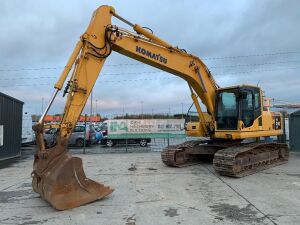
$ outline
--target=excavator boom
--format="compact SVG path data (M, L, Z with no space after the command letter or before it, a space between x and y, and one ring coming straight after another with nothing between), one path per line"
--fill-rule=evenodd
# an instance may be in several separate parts
M88 98L106 59L113 50L132 58L160 69L174 74L184 79L188 82L192 96L200 111L200 107L196 95L198 95L202 101L207 107L212 116L214 112L214 97L217 86L203 62L198 58L170 45L138 25L134 25L118 15L116 13L113 7L107 6L101 6L94 13L86 32L82 35L61 75L55 85L55 91L49 104L42 116L38 124L33 127L35 131L38 145L39 147L35 155L33 170L32 175L33 180L32 184L34 190L57 209L62 210L75 207L103 198L114 190L87 178L84 173L81 159L72 156L67 150L67 146L69 138L85 105ZM64 95L67 94L67 99L61 123L59 127L59 133L55 146L49 149L45 149L43 134L44 130L43 119L47 113L59 91L62 90L64 84L68 77L72 69L72 73L64 90ZM131 32L111 25L111 21L112 15L133 27L136 33ZM203 135L209 135L206 126L203 121Z

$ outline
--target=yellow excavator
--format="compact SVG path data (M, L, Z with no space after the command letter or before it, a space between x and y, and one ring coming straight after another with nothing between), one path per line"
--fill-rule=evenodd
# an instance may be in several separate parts
M207 155L213 156L213 165L216 171L222 175L241 177L288 161L289 153L287 144L258 141L263 137L283 135L282 114L271 112L263 107L263 93L260 87L245 85L223 88L218 86L206 65L197 57L183 50L173 46L154 35L152 31L130 22L118 15L113 7L104 5L100 7L94 12L86 32L82 35L56 84L53 96L39 122L33 128L36 134L38 148L35 154L32 175L32 182L33 190L38 193L56 209L61 210L77 207L102 198L113 192L112 188L87 178L84 173L81 158L73 157L67 149L68 140L84 107L107 57L114 51L182 78L187 82L194 103L199 117L199 122L187 123L187 135L200 138L198 140L190 141L163 149L161 153L162 160L166 165L179 167L189 165L197 162ZM67 98L62 120L59 126L59 132L55 146L45 149L43 134L45 127L43 120L59 91L61 91L68 77L63 93ZM111 20L113 16L133 28L131 31L112 25ZM206 113L201 108L199 98L206 107ZM252 138L257 140L250 142L244 141ZM199 137L208 137L204 139Z

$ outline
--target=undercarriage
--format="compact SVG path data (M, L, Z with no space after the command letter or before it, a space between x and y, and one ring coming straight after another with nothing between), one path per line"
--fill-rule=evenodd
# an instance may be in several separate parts
M215 142L211 140L199 140L195 141L188 141L178 145L167 146L161 153L161 157L164 164L174 167L182 167L196 164L207 159L212 159L214 169L221 175L233 177L241 177L249 175L268 168L282 164L287 162L289 157L289 150L287 145L280 143L258 142L245 143L237 142Z

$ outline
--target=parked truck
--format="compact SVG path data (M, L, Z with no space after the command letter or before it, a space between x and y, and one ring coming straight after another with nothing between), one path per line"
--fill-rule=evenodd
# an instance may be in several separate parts
M150 143L152 138L168 138L185 137L184 126L184 119L113 119L105 121L102 125L102 131L105 135L103 139L101 140L101 144L111 147L117 144L140 144L140 146L145 147L149 143Z

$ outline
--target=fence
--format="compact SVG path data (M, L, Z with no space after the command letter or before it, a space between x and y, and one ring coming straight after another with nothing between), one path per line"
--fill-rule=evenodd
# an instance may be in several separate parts
M180 144L188 140L190 140L194 138L186 137L182 137L180 138L152 138L150 142L145 146L143 147L138 143L130 143L129 139L128 141L124 140L124 142L123 143L119 143L111 147L109 147L104 144L99 143L89 146L87 146L85 150L81 148L78 148L70 146L70 148L72 152L81 154L82 153L94 154L103 153L132 153L153 152L160 152L166 147L170 145L175 145Z
M170 145L174 145L179 144L186 141L187 139L184 128L185 123L185 119L115 119L113 120L107 120L102 126L102 132L105 133L105 138L102 139L100 145L92 146L87 149L88 152L125 152L156 151L160 151L166 147ZM84 148L83 153L87 150Z
M87 152L90 153L106 153L129 152L147 152L151 151L156 152L162 151L166 147L170 145L177 145L189 140L194 140L199 138L187 137L184 128L184 119L169 119L164 119L120 119L108 121L105 126L107 127L108 133L107 137L114 143L107 147L106 143L107 139L101 144L88 147ZM289 122L286 118L285 122L286 138L287 143L289 140ZM140 141L144 140L148 140L149 141L146 146L141 146ZM82 150L75 149L73 151L82 152ZM277 137L274 137L276 141ZM137 125L137 121L139 122Z

